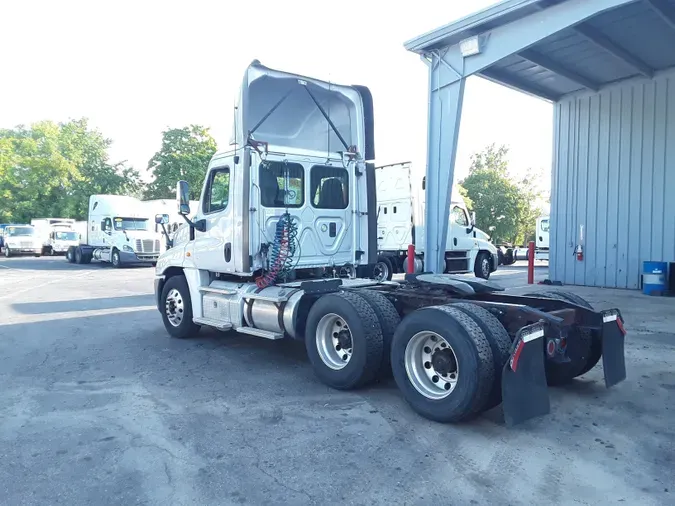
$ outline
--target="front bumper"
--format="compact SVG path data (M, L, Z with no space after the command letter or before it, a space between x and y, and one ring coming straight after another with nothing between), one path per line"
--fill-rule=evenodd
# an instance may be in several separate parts
M10 250L11 254L16 255L20 255L24 254L29 255L41 254L42 253L42 249L41 247L35 248L14 248L10 246L6 247Z
M156 263L159 257L159 253L133 253L124 251L120 251L120 259L122 263Z
M502 376L502 399L505 422L511 426L532 418L550 413L550 404L545 369L545 337L550 337L552 333L560 333L561 329L557 328L545 321L541 321L521 328L516 335L512 347L510 359L503 367ZM599 326L598 337L601 341L604 376L606 387L612 387L626 378L624 349L625 331L622 316L617 308L596 313L602 322Z

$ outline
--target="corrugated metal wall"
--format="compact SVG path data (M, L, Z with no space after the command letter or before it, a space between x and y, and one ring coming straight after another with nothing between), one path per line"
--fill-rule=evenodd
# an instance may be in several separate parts
M639 289L643 260L675 261L675 74L671 73L651 80L640 80L609 88L596 94L567 98L555 105L554 128L554 157L551 198L551 247L550 278L568 284ZM584 261L577 261L574 252L581 224L584 229Z

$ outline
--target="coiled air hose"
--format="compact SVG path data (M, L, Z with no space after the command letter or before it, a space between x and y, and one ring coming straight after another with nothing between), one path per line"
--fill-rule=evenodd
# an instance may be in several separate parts
M275 236L269 250L269 269L256 279L256 284L260 289L271 285L278 281L286 280L290 275L293 268L293 259L295 252L298 229L291 216L287 211L281 216L276 225Z

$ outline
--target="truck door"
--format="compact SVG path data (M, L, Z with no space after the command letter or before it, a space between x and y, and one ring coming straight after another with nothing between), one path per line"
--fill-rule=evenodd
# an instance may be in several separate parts
M205 232L195 231L194 253L195 262L199 269L208 270L214 272L234 272L234 260L233 247L241 247L241 239L238 245L233 244L234 235L233 226L234 206L232 202L230 179L230 167L221 165L211 168L208 174L199 211L196 218L205 220L206 224Z
M466 210L453 202L451 205L450 218L449 242L448 246L450 250L465 251L470 251L476 246L476 242L473 236L473 231L467 231L471 228L468 216Z

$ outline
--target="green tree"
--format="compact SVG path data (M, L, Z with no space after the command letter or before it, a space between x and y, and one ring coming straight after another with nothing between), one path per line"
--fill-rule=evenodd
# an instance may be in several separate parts
M183 128L171 129L163 132L162 147L152 158L149 163L148 169L152 174L154 179L148 186L144 196L149 199L171 198L175 196L176 181L183 180L188 181L190 188L190 199L198 199L204 180L208 164L211 158L216 151L216 142L209 133L209 129L196 125L192 125Z
M537 175L536 171L531 171L529 176L519 181L514 181L509 172L507 157L509 149L505 146L497 147L493 144L488 146L482 151L473 155L469 175L460 183L473 204L473 209L476 213L477 226L486 231L493 227L491 235L495 242L523 243L534 230L536 218L540 213L534 205L540 194L535 181Z
M50 121L35 123L29 127L19 126L13 129L0 130L0 196L3 204L0 208L0 221L28 222L32 218L44 216L54 216L86 219L89 195L96 193L123 194L139 190L140 176L136 171L121 164L109 164L107 150L112 141L104 138L100 132L90 129L85 118L58 124Z

